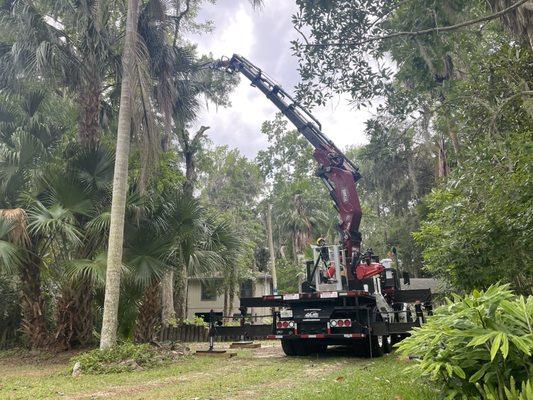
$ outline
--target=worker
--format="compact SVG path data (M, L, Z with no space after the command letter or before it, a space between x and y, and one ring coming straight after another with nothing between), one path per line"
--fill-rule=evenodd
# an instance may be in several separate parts
M325 264L326 263L329 261L329 250L326 244L326 240L322 237L319 237L317 240L317 245L320 249L320 256Z

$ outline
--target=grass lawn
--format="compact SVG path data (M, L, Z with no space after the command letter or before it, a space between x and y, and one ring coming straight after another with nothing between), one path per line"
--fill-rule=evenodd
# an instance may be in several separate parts
M269 399L312 400L316 399L347 400L425 400L434 399L437 393L434 388L404 373L405 362L399 360L393 355L371 360L359 359L337 350L329 351L326 355L319 357L291 358L285 357L277 343L268 342L260 349L238 351L238 355L230 359L208 357L188 356L176 363L148 370L116 374L98 375L82 375L76 378L71 377L68 359L72 354L48 355L30 355L26 353L0 352L0 399L108 399L193 399L198 400L217 399Z

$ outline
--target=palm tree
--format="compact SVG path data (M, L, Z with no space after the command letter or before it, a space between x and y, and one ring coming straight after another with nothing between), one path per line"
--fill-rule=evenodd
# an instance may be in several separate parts
M100 346L102 350L113 347L116 343L118 320L117 321L120 291L120 281L122 262L124 223L128 177L128 167L130 144L130 134L132 114L132 91L134 75L134 69L136 65L135 53L136 47L138 0L129 0L126 27L126 32L122 64L123 68L120 103L117 133L117 140L110 223L104 306Z
M99 142L102 113L103 94L109 84L113 84L120 75L120 58L116 51L121 33L117 23L120 19L120 14L113 11L111 2L95 0L83 0L74 2L61 1L8 1L0 12L2 22L12 35L5 35L12 40L2 44L3 51L0 57L0 83L11 85L23 76L28 79L33 79L37 76L74 94L79 109L77 137L80 143L91 145Z
M297 261L297 255L301 253L311 243L312 235L316 232L318 228L327 224L328 217L326 212L320 208L324 205L316 201L316 197L312 190L312 183L306 180L289 185L282 194L279 206L275 208L279 210L274 219L280 221L278 225L282 231L290 236L293 254L293 259Z
M18 249L18 262L11 265L5 257L2 267L16 270L21 282L22 293L21 302L23 315L22 330L31 347L46 347L49 342L49 335L44 316L45 302L41 286L42 259L38 255L39 238L30 235L27 209L17 208L22 204L26 205L31 203L31 195L29 201L27 194L35 191L40 186L43 168L52 158L58 147L59 139L64 132L64 128L58 115L51 116L46 110L54 104L48 94L40 89L26 89L20 88L17 94L1 92L0 130L1 134L0 153L0 205L4 219L11 221L11 226L8 237Z
M75 277L66 273L65 267L74 260L91 260L104 247L107 227L106 220L110 196L111 170L113 163L112 153L101 147L88 148L71 145L65 152L67 159L64 171L54 171L45 175L44 179L46 183L29 210L30 232L33 237L38 237L43 244L38 245L39 256L43 261L43 265L52 276L60 290L56 300L56 324L54 336L57 348L70 348L77 345L87 345L92 340L93 324L92 302L93 286L89 277L81 275Z

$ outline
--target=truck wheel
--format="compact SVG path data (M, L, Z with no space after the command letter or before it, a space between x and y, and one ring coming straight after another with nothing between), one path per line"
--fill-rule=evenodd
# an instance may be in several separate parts
M282 348L286 356L295 356L296 354L295 349L292 342L293 342L293 340L289 340L283 339L281 341Z
M368 339L361 340L359 344L360 355L366 358L373 358L382 357L384 353L384 337L378 336L371 336L371 341L372 351L370 354L369 342L368 344Z
M391 335L391 346L393 346L398 343L402 341L406 336L401 334L395 334Z
M327 344L325 344L318 342L319 343L315 342L316 343L310 344L311 353L321 354L326 352L327 348Z
M313 350L312 346L308 341L298 340L293 340L293 347L297 356L307 356L313 352Z
M384 336L383 339L383 352L384 354L388 354L392 352L392 340L391 336Z

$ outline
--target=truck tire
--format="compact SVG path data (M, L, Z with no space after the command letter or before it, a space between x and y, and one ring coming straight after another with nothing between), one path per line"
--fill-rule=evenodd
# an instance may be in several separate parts
M307 356L313 352L313 348L310 342L299 339L296 340L295 341L294 339L292 344L294 349L297 356Z
M398 343L402 341L403 339L407 337L407 335L401 334L395 334L391 335L391 345L393 346Z
M384 336L383 339L383 352L384 354L388 354L392 352L392 340L391 336Z
M282 339L281 342L282 348L286 356L291 356L289 357L296 356L296 353L295 348L293 344L294 340L292 340Z
M318 341L310 343L309 342L310 353L315 354L321 354L326 352L327 348L327 344L322 343Z
M383 337L379 336L371 336L372 346L372 352L370 352L369 341L368 343L368 338L362 340L358 340L354 346L355 354L361 357L368 358L372 357L373 358L382 357L384 353Z

